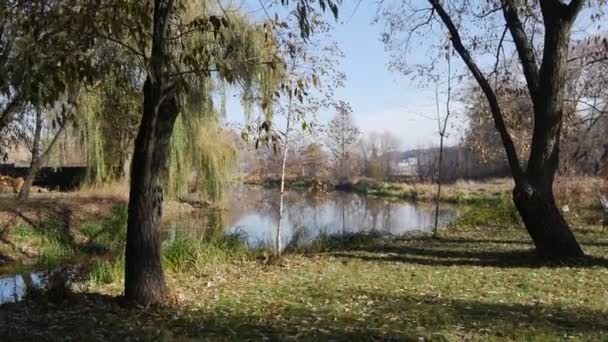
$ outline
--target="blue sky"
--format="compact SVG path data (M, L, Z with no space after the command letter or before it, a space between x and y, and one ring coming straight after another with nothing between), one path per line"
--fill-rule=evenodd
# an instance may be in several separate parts
M401 139L403 149L425 147L438 144L437 121L428 118L436 118L435 85L431 84L423 88L409 78L388 69L389 55L380 39L383 28L382 24L372 24L377 10L377 1L366 0L358 1L347 1L340 6L340 15L332 36L345 55L338 68L347 75L345 87L336 90L336 100L344 100L351 104L356 122L364 133L389 131ZM454 102L451 107L455 115L448 130L448 144L456 144L462 135L465 125L462 113L462 106ZM593 11L585 10L581 15L573 32L575 37L600 31L601 23L590 21L589 16ZM228 121L243 121L242 109L237 101L232 99L228 107ZM426 55L427 51L425 47L413 49L406 58L411 62L425 62L431 57ZM330 111L319 113L318 118L321 124L327 123L334 114ZM457 57L453 62L453 71L463 68L461 61ZM488 63L487 56L475 56L481 64Z
M436 116L434 86L427 88L418 88L417 83L402 75L388 70L389 56L380 40L380 35L383 29L382 24L372 24L377 8L376 2L363 0L355 11L355 1L345 1L340 8L340 17L331 35L346 56L337 68L346 74L345 87L336 90L336 99L347 101L351 104L356 123L364 133L389 131L400 138L403 148L407 149L438 144L437 127L436 121L427 118ZM228 121L242 121L242 110L236 100L231 100L228 107ZM335 114L330 111L319 113L318 118L321 124L327 123ZM456 143L460 135L457 129L448 137L449 143ZM425 58L424 52L413 51L411 58L416 59Z
M341 8L342 17L336 27L334 37L346 56L340 69L347 74L346 87L337 91L337 96L351 103L357 123L364 132L388 130L400 138L405 148L413 148L434 143L437 139L437 122L424 117L436 117L434 88L419 88L417 83L402 75L388 70L389 56L380 40L380 35L383 28L381 24L372 24L378 6L372 1L363 1L355 12L353 7L346 4ZM424 58L424 51L414 51L409 57L415 59Z

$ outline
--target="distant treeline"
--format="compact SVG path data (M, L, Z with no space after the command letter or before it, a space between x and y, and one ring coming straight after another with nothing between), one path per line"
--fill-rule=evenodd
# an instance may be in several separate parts
M481 158L479 154L465 147L459 146L450 147L444 148L443 165L441 174L443 182L452 182L459 179L476 180L491 178L511 176L510 169L506 160L494 160L486 161ZM417 177L423 181L431 181L435 180L438 174L438 160L439 148L426 148L404 152L404 157L411 158L416 158L417 162L416 169Z

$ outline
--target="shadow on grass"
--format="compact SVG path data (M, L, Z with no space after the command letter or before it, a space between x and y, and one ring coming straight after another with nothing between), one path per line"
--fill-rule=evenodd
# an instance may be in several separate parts
M598 256L589 255L584 258L573 260L566 263L556 263L539 258L536 254L531 242L510 239L488 240L481 239L435 238L424 236L388 240L377 235L355 236L346 238L330 236L324 237L323 244L311 245L309 250L303 249L304 252L323 252L337 257L358 259L373 262L399 262L422 265L435 266L472 266L510 268L515 267L526 267L530 268L567 266L572 267L608 267L608 259Z
M122 234L118 234L115 228L119 223L115 219L123 206L119 204L113 206L111 216L94 216L95 223L83 224L82 220L69 204L54 202L50 199L37 199L36 201L11 203L5 208L0 209L0 213L9 217L0 230L0 247L5 247L0 249L10 251L12 255L0 255L0 266L4 266L12 273L13 269L25 266L29 269L54 268L70 262L81 263L92 257L107 256L115 251L108 245L111 240L119 240ZM95 235L88 236L83 233L83 226L96 227ZM80 206L95 205L96 197L84 198Z
M370 301L363 311L333 310L322 306L316 309L293 302L286 302L278 308L276 302L234 302L232 307L212 307L193 310L176 306L162 306L146 309L130 309L120 306L116 298L90 294L75 294L62 303L43 301L28 301L4 306L0 312L0 336L3 341L58 340L80 340L95 341L118 340L183 340L189 338L197 340L360 340L380 340L430 338L438 335L453 339L495 337L510 339L531 338L563 338L567 335L592 336L599 337L608 330L608 316L607 312L547 305L506 304L473 300L441 298L411 294L391 295L356 290L345 294ZM314 299L315 288L304 295Z
M464 243L473 244L477 243L482 244L514 245L529 246L533 245L531 239L483 239L461 238L450 238L440 237L435 240L445 243L451 243L460 244ZM584 235L592 235L592 238L597 238L598 232L594 231L589 233L585 231L582 235L580 231L577 231L579 243L584 246L603 247L608 247L608 241L591 241ZM603 235L608 238L608 231Z

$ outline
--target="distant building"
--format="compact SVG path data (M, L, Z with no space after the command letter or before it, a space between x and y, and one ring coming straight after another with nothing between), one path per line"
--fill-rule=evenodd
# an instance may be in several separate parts
M418 161L417 157L408 157L401 159L397 162L397 166L394 171L394 175L401 176L405 176L416 177L418 174Z

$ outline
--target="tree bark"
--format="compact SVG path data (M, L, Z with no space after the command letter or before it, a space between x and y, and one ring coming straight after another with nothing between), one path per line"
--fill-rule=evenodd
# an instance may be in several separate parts
M152 48L147 76L143 90L144 95L143 114L135 144L131 168L130 191L125 252L125 298L128 303L146 306L158 303L164 299L165 285L161 254L161 222L163 199L163 187L168 169L169 147L173 127L179 112L179 102L175 81L170 79L167 69L170 63L167 53L169 30L169 21L175 5L173 0L155 0L154 9Z
M545 4L543 11L546 29L543 54L543 62L539 72L538 86L531 95L534 106L534 126L531 149L526 172L516 184L513 194L514 202L533 241L539 256L549 259L560 260L582 257L584 254L568 225L555 203L553 188L554 179L559 165L560 138L564 108L564 87L567 69L568 46L570 39L571 20L563 17L559 8Z
M558 261L582 257L584 254L568 225L556 205L551 184L547 186L547 182L543 179L527 179L517 183L513 192L513 199L517 209L528 232L534 243L537 253L541 258Z
M161 246L161 223L163 199L163 186L166 179L170 140L174 124L179 111L176 97L165 99L157 109L155 105L160 98L158 90L148 78L144 87L144 112L136 140L131 168L130 191L127 228L127 236L125 254L125 298L130 302L145 306L157 303L163 300L165 292L164 274L162 269Z

